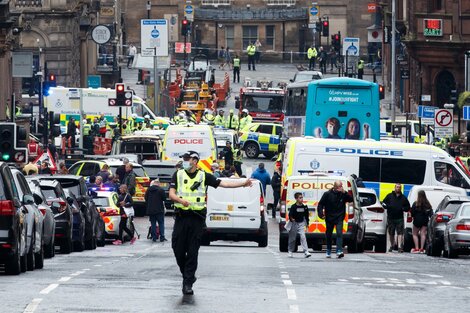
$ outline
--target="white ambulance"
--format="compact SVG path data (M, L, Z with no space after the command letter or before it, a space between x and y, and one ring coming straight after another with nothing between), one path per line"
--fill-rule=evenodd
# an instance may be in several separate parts
M298 192L302 193L304 202L308 207L309 211L309 224L306 230L306 236L309 247L311 247L315 250L321 251L322 246L325 242L325 230L326 232L325 220L319 217L317 209L318 203L325 192L331 189L337 180L342 181L344 190L350 194L354 200L345 207L345 218L343 224L343 235L344 243L348 248L348 252L352 253L357 252L363 252L364 246L365 223L361 207L355 180L350 176L329 175L325 173L314 172L309 174L290 176L285 182L281 197L281 216L286 218L279 223L279 247L281 252L287 252L288 246L288 233L284 227L288 217L289 208L296 202L294 195ZM335 237L336 231L333 232Z

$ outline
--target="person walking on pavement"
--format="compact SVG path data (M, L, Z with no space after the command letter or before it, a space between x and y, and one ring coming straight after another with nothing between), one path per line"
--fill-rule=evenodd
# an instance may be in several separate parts
M271 183L271 178L269 174L265 169L265 164L263 163L259 163L258 168L252 173L251 178L256 179L260 181L263 187L263 192L265 197L266 195L266 191L267 185L270 185Z
M252 118L249 114L248 108L247 110L246 108L242 110L242 116L240 120L239 126L239 130L243 130L249 126L252 122Z
M336 63L337 58L337 54L336 49L332 46L330 49L329 53L330 65L330 71L333 72L333 68L334 66L337 70L338 67Z
M392 252L395 245L395 232L397 235L397 240L398 250L401 254L403 251L403 245L404 223L404 212L408 212L410 209L410 205L408 200L403 194L401 190L402 186L398 182L395 186L394 190L385 197L382 203L384 207L387 211L387 226L391 245L388 252Z
M226 121L224 115L224 110L219 110L219 114L215 117L214 121L214 125L220 127L225 127Z
M127 163L125 166L126 173L124 177L124 183L127 187L128 191L131 196L134 196L136 192L136 175L134 171L133 170L133 166L131 163Z
M234 59L233 60L233 83L238 82L236 83L240 83L240 59L238 55L235 55Z
M151 182L150 186L147 190L145 194L146 209L146 213L149 217L149 220L151 224L151 233L152 241L155 242L157 241L156 223L158 222L158 224L160 235L160 242L167 241L165 237L165 228L164 224L165 208L165 202L166 198L165 191L160 187L160 183L158 178Z
M126 213L126 209L130 209L133 208L133 204L132 197L129 193L126 185L121 185L119 188L119 193L118 201L120 209L121 220L119 226L119 235L118 239L112 242L115 245L122 245L124 240L123 233L126 232L131 239L129 244L134 244L137 238L135 237L133 232L128 227L128 219L130 219L130 225L133 225L132 217Z
M307 57L309 61L309 70L314 70L315 68L315 63L318 53L315 47L313 45L308 49L307 53Z
M208 185L214 188L222 187L227 188L250 187L253 181L249 179L243 180L222 180L218 179L213 175L198 169L197 165L200 158L198 153L194 151L188 151L182 156L183 162L182 168L175 172L170 183L169 195L175 206L175 222L172 237L172 248L179 268L183 277L183 283L182 292L186 295L192 295L193 291L192 287L196 279L195 275L198 263L198 253L199 249L207 212L205 198L207 193L206 189Z
M299 234L300 238L300 242L304 252L305 258L309 258L311 255L308 251L308 246L305 234L305 227L308 227L309 223L309 214L307 205L303 204L303 197L302 193L298 192L294 194L296 202L290 207L289 212L289 217L290 227L288 231L288 257L293 258L293 252L295 249L297 234Z
M357 66L357 76L358 74L357 78L359 79L363 79L364 70L365 62L361 59L359 59Z
M130 69L130 67L133 63L135 56L137 53L137 48L132 44L130 44L128 51L128 57L127 68Z
M248 70L251 70L251 67L253 67L253 71L256 71L255 64L255 58L256 48L254 44L252 43L250 43L247 48L248 62Z
M425 190L419 190L418 193L417 201L414 202L411 208L411 215L413 218L413 227L412 232L414 244L414 247L411 251L411 253L424 253L424 248L426 241L427 227L429 220L433 213L432 207L426 196Z
M226 120L225 128L236 130L238 130L239 124L238 116L236 115L234 115L234 110L232 109L229 110L229 115Z
M326 52L323 48L324 47L320 47L319 50L318 60L319 60L320 71L324 74L326 74L326 68L327 60L328 56Z
M260 60L261 50L262 45L260 41L257 39L255 43L256 50L255 55L255 62L259 64Z
M333 187L323 194L318 204L318 216L323 219L325 219L326 229L326 242L327 246L326 257L331 259L332 243L332 237L333 231L336 227L336 253L338 258L344 257L342 236L343 236L343 223L346 211L346 203L353 202L353 197L346 192L343 188L343 185L341 181L335 181Z
M276 161L274 168L274 172L272 177L271 184L273 191L273 199L274 197L272 212L272 218L276 218L276 213L277 207L279 203L281 190L281 169L278 163Z

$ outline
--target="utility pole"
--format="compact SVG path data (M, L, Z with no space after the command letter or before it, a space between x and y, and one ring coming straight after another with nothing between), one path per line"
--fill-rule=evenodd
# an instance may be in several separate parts
M396 0L392 0L392 28L391 51L391 98L392 112L392 116L391 120L392 128L393 130L394 126L396 117L395 92L396 78Z

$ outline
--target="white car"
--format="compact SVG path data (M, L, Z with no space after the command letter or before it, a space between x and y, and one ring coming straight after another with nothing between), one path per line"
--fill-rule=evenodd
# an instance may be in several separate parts
M375 252L384 253L386 252L387 242L387 215L376 194L375 190L368 188L358 188L359 196L364 218L366 222L366 230L365 235L366 243L366 247L375 246Z
M262 186L259 181L254 181L252 187L226 188L216 188L208 187L207 192L207 210L206 223L207 227L204 232L202 239L202 245L209 245L211 241L222 240L245 241L253 241L257 242L259 247L266 247L268 243L268 238L267 215L264 200ZM224 180L233 178L221 178Z

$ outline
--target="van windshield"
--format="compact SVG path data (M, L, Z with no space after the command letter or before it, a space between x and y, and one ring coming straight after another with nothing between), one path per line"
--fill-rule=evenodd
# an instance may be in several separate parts
M212 153L212 148L211 139L204 134L202 136L200 132L193 132L189 133L185 133L181 135L175 134L178 136L167 136L165 146L165 155L169 158L173 160L179 159L181 155L190 150L194 151L199 153L200 159L206 159L210 157Z

